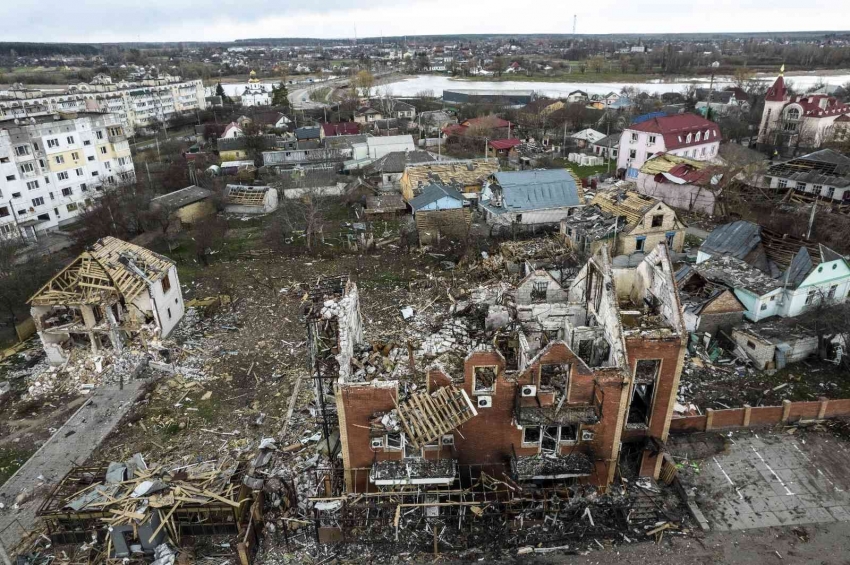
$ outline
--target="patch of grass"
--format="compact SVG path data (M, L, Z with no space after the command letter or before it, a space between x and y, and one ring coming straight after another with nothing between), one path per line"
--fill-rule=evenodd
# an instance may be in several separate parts
M696 248L700 246L704 240L704 239L694 234L686 233L684 243L685 247L691 247Z
M0 448L0 485L3 485L30 457L34 451L25 450L17 448Z
M581 166L562 159L558 159L557 163L564 167L573 171L578 177L582 179L596 175L604 175L609 172L614 175L616 168L616 163L612 160L605 164L597 166Z

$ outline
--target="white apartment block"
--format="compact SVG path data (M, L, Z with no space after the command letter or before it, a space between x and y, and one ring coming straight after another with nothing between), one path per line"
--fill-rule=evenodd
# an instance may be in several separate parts
M0 119L11 118L25 118L59 112L108 112L117 115L127 135L133 135L136 129L147 127L155 120L163 123L181 114L191 114L206 108L205 90L201 80L180 81L178 77L167 79L145 80L137 83L121 82L114 84L94 83L73 85L63 90L32 90L18 85L0 94Z
M0 120L0 238L36 239L38 233L54 230L75 221L81 212L107 187L135 181L135 173L129 145L120 119L113 114L85 112L34 116L26 119L9 118Z

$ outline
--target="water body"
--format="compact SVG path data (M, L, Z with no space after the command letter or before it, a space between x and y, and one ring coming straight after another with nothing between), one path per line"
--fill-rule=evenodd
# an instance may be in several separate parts
M669 92L681 92L693 83L703 87L708 87L710 78L685 78L669 82L663 82L659 80L632 83L618 82L535 82L513 81L471 81L436 75L420 75L377 87L378 93L399 96L414 96L424 91L432 91L434 96L441 96L444 90L460 89L475 90L533 90L539 95L545 95L551 97L566 97L570 92L581 90L591 94L606 94L613 91L618 92L625 86L633 86L654 95ZM802 76L786 76L786 81L792 81L796 90L804 91L822 80L831 85L842 85L850 82L850 74L836 75L820 75L813 73ZM715 88L722 88L733 84L731 77L716 77L714 82ZM756 77L772 85L777 76L760 76Z
M377 86L373 91L381 95L406 96L414 96L427 91L438 97L442 95L443 90L461 89L474 90L533 90L539 95L554 97L566 97L570 92L581 90L591 94L606 94L613 91L618 92L625 86L634 86L651 94L659 94L667 92L683 92L692 82L702 87L709 87L709 77L691 78L683 78L666 82L659 79L641 82L555 82L505 81L472 81L437 75L420 75ZM786 76L786 81L792 81L797 91L804 91L821 81L826 81L830 85L840 86L850 82L850 74L833 75L820 74L816 71L806 75L794 76ZM222 84L226 94L230 96L241 95L248 83ZM731 77L715 77L714 86L720 89L733 84ZM755 78L771 84L775 81L776 75L760 75ZM287 84L289 90L308 87L312 84L305 81L297 84ZM262 81L268 90L280 81ZM215 90L215 86L207 87L208 94L213 94ZM314 84L318 88L323 85L317 80Z

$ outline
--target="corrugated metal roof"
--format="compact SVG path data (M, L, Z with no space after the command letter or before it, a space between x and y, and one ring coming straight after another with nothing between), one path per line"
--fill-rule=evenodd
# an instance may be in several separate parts
M812 259L806 247L801 247L795 256L785 274L783 274L783 279L787 279L788 284L794 288L803 282L814 267Z
M420 194L408 202L414 211L418 210L443 198L447 197L461 202L465 201L463 195L455 189L451 187L437 184L430 184L424 188Z
M502 207L507 211L519 211L576 206L580 205L576 183L572 176L566 169L550 169L548 170L505 172L499 172L493 173L496 181L502 189Z
M728 255L740 259L744 259L761 241L761 227L753 223L741 220L720 226L712 231L700 247L700 251L714 255Z

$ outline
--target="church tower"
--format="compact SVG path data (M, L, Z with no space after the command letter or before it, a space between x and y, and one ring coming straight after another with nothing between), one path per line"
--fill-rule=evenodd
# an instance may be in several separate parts
M790 98L787 91L784 80L784 73L785 67L783 63L779 75L772 86L766 91L764 108L759 130L758 143L770 143L769 135L777 126L780 120L782 110Z

